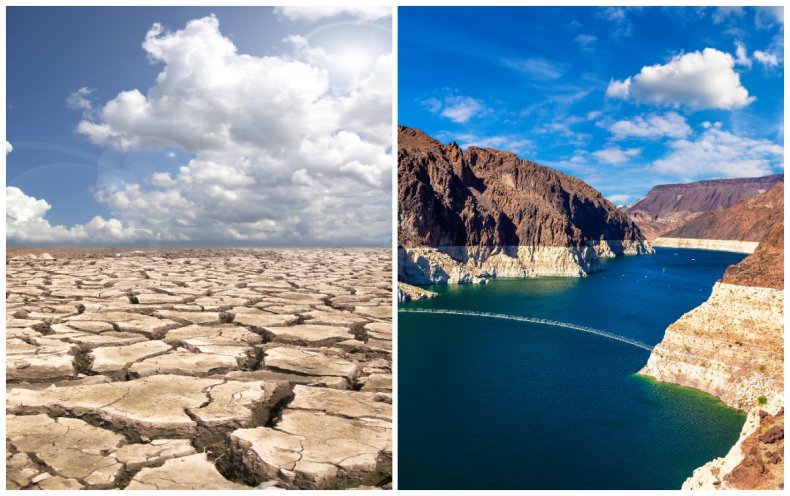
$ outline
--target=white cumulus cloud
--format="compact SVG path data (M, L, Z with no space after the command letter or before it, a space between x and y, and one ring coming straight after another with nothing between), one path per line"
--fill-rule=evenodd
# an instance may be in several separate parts
M6 155L7 155L13 151L13 147L11 143L7 141L6 142Z
M620 120L613 123L609 128L615 139L630 138L657 139L666 137L675 138L683 138L691 134L691 129L684 117L675 112L668 112L664 114L649 114L645 116L638 116L631 119Z
M685 107L692 110L707 109L735 109L743 107L752 102L754 98L741 83L739 74L734 71L735 60L730 54L711 48L675 56L666 64L659 64L643 67L639 73L622 81L613 80L607 89L607 96L660 106Z
M635 148L623 149L617 146L612 146L593 152L592 155L600 162L610 164L619 164L624 163L637 156L641 153L641 148Z
M194 157L175 172L157 171L141 183L116 183L100 186L94 194L126 226L156 233L158 237L186 242L240 242L295 245L314 244L378 244L388 242L390 235L391 143L391 53L370 53L370 64L357 66L355 76L340 84L335 79L333 56L299 36L287 38L293 52L278 56L255 56L239 53L232 41L221 33L218 20L213 16L192 20L182 29L171 33L156 23L146 35L142 46L151 62L164 66L150 89L126 89L94 111L93 118L84 118L76 128L94 144L124 151L178 147Z
M736 135L722 129L721 123L706 123L704 132L694 139L685 139L674 141L669 144L671 150L667 156L654 162L651 167L654 171L690 180L702 177L753 177L771 174L775 168L783 166L783 147L764 139L757 140Z
M89 244L94 245L105 245L155 239L155 235L149 231L127 228L117 219L106 220L100 216L94 217L90 222L69 227L58 225L52 226L45 217L52 206L45 200L26 195L20 188L8 186L6 190L6 239L8 244L15 245L56 244L69 245ZM10 153L13 148L7 140L6 145L6 154Z
M82 244L107 245L154 239L155 235L148 231L126 227L117 219L106 220L100 216L94 217L90 222L69 227L58 225L51 225L45 217L51 206L47 201L26 195L22 190L16 187L6 187L6 238L8 243L14 245L51 244L76 245Z
M621 81L617 80L611 80L607 88L606 93L608 97L623 99L628 99L630 95L631 87L631 77Z

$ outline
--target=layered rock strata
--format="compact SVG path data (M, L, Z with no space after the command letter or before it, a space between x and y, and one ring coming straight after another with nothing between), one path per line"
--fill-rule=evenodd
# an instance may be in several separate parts
M390 488L392 459L391 422L391 258L387 250L203 250L122 252L55 250L53 254L17 253L7 259L6 371L7 489L115 489ZM282 454L296 452L299 463ZM250 447L239 440L253 436Z
M641 373L662 381L695 388L717 396L730 406L747 411L758 403L758 397L765 396L770 404L781 403L783 387L783 358L782 354L784 317L783 306L783 291L778 289L729 284L718 282L706 302L684 315L668 328L662 341L657 345Z
M692 387L715 395L728 405L749 412L739 440L725 458L715 460L695 471L683 487L697 489L736 488L779 488L783 481L783 451L774 445L778 439L761 438L767 429L783 430L783 355L784 349L783 220L775 223L753 254L738 264L728 268L722 280L716 284L708 300L683 316L668 328L662 341L656 346L647 363L640 373L662 381ZM764 430L767 421L771 426Z
M664 234L653 241L653 246L706 249L752 253L769 230L775 223L783 218L783 204L784 190L783 183L777 183L769 190L734 204L727 208L701 214L683 225Z
M705 213L725 209L737 203L769 190L776 184L783 182L783 175L779 174L764 177L709 180L680 184L659 185L652 188L645 197L623 209L639 226L646 237L651 240L660 236L679 237L689 236L672 236L665 234ZM731 237L721 237L712 239L732 239Z
M413 284L480 282L490 277L529 277L543 275L579 276L599 269L602 258L620 255L649 253L651 249L636 225L591 187L580 180L498 150L470 147L464 151L454 143L446 146L417 130L400 126L399 131L399 191L399 280Z
M437 293L430 291L408 284L399 281L398 286L398 302L401 303L416 300L436 298Z
M752 254L760 242L753 241L749 241L709 239L681 238L662 237L651 240L652 247L679 248L730 252Z

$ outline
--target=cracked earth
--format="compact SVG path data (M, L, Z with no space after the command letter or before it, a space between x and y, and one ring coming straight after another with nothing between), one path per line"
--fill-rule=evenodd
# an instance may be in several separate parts
M390 488L392 459L391 256L388 250L220 250L54 251L53 255L9 251L7 262L6 368L7 372L7 489L242 489L265 488L305 489Z

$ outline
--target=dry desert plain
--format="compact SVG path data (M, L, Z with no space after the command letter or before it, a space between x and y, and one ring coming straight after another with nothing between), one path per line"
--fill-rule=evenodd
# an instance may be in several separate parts
M391 433L392 366L391 259L390 250L336 249L287 249L279 250L83 250L9 250L7 254L7 442L7 489L125 488L130 489L206 489L391 487L392 446Z

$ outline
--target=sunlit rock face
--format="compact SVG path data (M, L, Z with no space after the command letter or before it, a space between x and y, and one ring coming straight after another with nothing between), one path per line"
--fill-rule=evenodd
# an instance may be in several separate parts
M417 284L478 282L491 277L530 277L546 275L581 276L600 269L600 259L626 254L644 254L652 251L636 225L597 191L582 181L502 151L472 147L464 151L454 143L446 146L417 130L400 126L399 131L398 154L399 246L399 277L404 282Z
M784 335L784 303L783 220L773 224L754 252L739 263L729 267L707 301L684 315L668 328L663 339L655 348L641 373L662 381L692 387L717 396L729 405L749 413L738 441L728 454L697 469L684 485L683 489L780 489L783 483Z
M711 234L703 236L698 231L707 230L709 215L726 209L743 201L770 190L778 183L782 183L784 178L782 173L763 177L752 177L698 181L690 183L657 185L651 189L646 196L633 204L622 208L639 226L644 235L651 240L660 237L721 239L726 240L739 239L758 242L765 232L754 237L745 237L745 231L736 236L732 231L736 224L722 224L721 228L710 230ZM690 223L690 231L682 232L674 232ZM702 220L692 223L698 216L703 216ZM769 227L772 221L763 226Z

